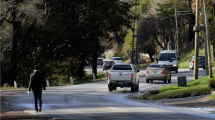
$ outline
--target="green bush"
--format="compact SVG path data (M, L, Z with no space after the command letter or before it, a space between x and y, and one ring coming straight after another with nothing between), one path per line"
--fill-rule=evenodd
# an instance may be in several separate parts
M209 83L209 87L212 87L210 88L215 89L215 80L210 80Z

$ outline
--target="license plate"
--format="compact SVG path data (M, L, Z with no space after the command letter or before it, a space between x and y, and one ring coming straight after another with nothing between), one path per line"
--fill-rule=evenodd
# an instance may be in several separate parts
M118 84L123 84L123 82L118 82Z
M152 72L152 74L157 74L157 72Z

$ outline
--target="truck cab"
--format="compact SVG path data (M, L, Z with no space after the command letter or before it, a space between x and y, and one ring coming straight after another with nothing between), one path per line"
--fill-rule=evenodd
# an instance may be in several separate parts
M171 71L175 71L175 73L178 73L178 68L179 68L178 64L178 60L180 60L180 59L177 55L176 51L174 50L163 50L165 51L161 51L159 54L158 64L163 64L167 65L167 68Z

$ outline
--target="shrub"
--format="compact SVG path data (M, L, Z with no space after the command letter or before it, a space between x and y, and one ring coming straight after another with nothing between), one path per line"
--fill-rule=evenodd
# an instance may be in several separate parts
M210 80L209 83L209 87L212 87L210 88L215 89L215 80Z
M10 86L9 85L8 83L4 83L2 87L6 88Z

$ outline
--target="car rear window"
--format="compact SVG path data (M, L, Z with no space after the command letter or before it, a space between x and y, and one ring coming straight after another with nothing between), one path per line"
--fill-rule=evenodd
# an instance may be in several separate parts
M131 65L115 65L113 68L113 70L132 70L132 69Z
M161 65L150 65L149 68L163 68L165 66Z
M113 60L123 60L120 58L113 58Z
M114 63L114 61L105 61L105 63Z
M199 56L200 61L201 60L206 58L203 56Z
M97 59L97 61L102 61L102 59Z
M199 60L204 60L206 58L203 56L199 56ZM194 60L195 56L194 58L194 55L192 59Z

